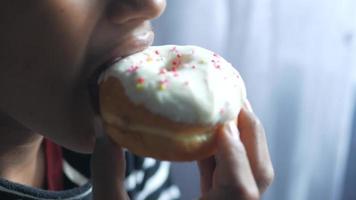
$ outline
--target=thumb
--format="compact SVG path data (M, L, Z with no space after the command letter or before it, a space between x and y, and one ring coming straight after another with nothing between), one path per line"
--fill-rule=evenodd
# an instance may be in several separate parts
M124 153L122 148L111 142L107 136L102 136L97 139L91 161L91 167L93 190L93 194L94 200L118 200L129 199L125 189L124 183L125 175L125 158Z

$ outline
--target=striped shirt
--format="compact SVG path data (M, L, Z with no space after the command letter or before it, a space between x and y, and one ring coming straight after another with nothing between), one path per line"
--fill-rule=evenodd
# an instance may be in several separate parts
M55 159L53 163L59 163L59 165L55 164L48 164L50 160L57 157L52 153L46 157L47 167L46 172L47 176L53 177L46 182L48 190L34 188L11 182L0 178L0 199L3 200L75 200L92 200L92 187L90 183L90 155L79 154L60 147L60 155L61 159ZM133 200L175 200L180 198L180 192L176 185L172 184L170 173L170 163L165 161L160 161L150 158L144 158L125 152L126 164L125 184L129 197ZM60 170L60 177L58 178L58 174L51 168L56 168ZM46 148L47 154L50 148ZM60 186L61 190L57 191L58 187ZM51 175L47 175L50 171ZM54 181L53 179L59 179Z

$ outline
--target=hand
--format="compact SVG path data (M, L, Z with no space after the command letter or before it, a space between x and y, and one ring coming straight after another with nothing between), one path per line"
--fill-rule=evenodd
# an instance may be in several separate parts
M271 184L274 177L274 172L270 158L264 130L261 124L250 108L247 104L241 111L236 122L231 122L220 129L217 138L218 147L216 155L198 162L199 169L201 177L201 189L202 195L201 199L206 200L224 199L251 200L259 199L261 195L267 188Z
M91 166L92 179L93 189L93 200L128 200L129 198L125 189L124 181L125 177L125 166L126 164L123 149L118 146L111 141L103 132L101 121L98 119L95 125L97 130L98 138L95 145L94 151L92 155Z

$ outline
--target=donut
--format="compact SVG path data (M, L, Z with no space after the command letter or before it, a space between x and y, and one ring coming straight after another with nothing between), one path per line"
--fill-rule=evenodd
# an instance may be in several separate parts
M237 118L238 114L246 99L246 91L244 83L238 71L228 62L218 54L204 48L193 46L163 45L165 46L152 46L143 51L124 58L114 63L100 75L98 82L99 86L99 100L100 112L106 132L113 141L137 155L172 161L187 161L200 160L213 155L216 149L216 142L217 130L224 124Z

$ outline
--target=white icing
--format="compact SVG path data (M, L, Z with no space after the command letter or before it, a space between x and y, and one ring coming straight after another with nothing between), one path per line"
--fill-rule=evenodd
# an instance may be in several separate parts
M99 79L99 83L105 80L109 77L116 77L121 81L127 95L135 104L142 104L149 110L154 113L168 118L175 121L187 123L214 124L227 122L236 118L246 98L246 92L243 80L235 68L223 58L211 51L195 46L181 46L167 45L165 46L153 46L141 52L132 55L120 60L104 72Z

